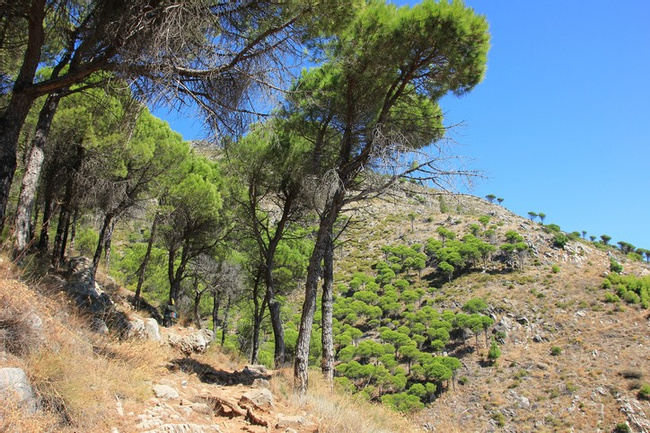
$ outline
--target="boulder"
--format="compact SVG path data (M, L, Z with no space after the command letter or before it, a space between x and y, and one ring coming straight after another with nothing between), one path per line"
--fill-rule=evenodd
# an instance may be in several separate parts
M172 387L168 385L156 384L153 388L155 394L157 398L170 399L178 399L179 395L178 391Z
M145 335L148 340L155 341L161 341L162 339L160 333L158 322L153 318L144 319L144 329Z
M257 378L253 380L252 386L255 388L270 388L270 383L268 380L261 378Z
M195 353L203 353L214 338L214 332L208 329L202 329L184 337L176 334L170 333L168 339L170 345L178 348L183 352L188 354Z
M240 406L244 407L252 405L254 408L261 409L267 409L273 407L273 395L269 390L265 388L256 389L249 391L242 395L240 399Z
M25 408L28 412L33 414L38 410L39 406L37 398L25 373L21 368L0 368L0 401L8 401L13 403L17 406ZM2 404L6 406L7 403Z

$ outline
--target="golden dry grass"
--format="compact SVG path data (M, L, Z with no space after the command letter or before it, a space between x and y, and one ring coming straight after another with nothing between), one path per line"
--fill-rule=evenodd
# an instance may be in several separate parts
M85 319L76 315L65 301L56 296L45 296L31 289L17 279L17 272L3 256L0 271L0 327L3 335L12 337L12 344L5 342L1 348L21 357L10 356L12 364L25 370L35 391L42 401L44 410L35 415L26 416L19 408L5 407L0 425L0 431L23 432L108 431L116 412L115 408L118 400L125 403L142 401L150 395L149 383L156 372L170 356L167 349L156 343L137 341L122 342L90 333ZM35 315L42 321L41 327L34 328L31 319Z
M285 397L290 410L306 412L317 421L319 432L328 433L407 433L422 431L418 426L405 417L383 405L368 402L359 397L338 391L336 388L332 390L329 385L317 370L310 371L309 384L309 390L305 396L301 396L293 392L292 388L293 378L291 369L283 369L277 371L271 384L273 394Z

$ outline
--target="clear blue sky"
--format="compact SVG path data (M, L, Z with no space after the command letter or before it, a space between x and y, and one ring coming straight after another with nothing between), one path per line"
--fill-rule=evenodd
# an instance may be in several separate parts
M587 235L610 234L614 243L622 240L650 250L650 230L647 225L650 211L650 0L538 2L523 0L466 0L466 4L488 18L492 40L486 78L472 93L461 98L447 97L441 103L448 124L465 123L452 136L459 144L458 153L472 159L468 166L482 171L488 178L478 181L471 193L481 197L491 194L504 198L503 205L523 217L530 211L546 213L546 223L556 223L566 231L587 231ZM201 123L174 115L162 116L187 139L201 137Z

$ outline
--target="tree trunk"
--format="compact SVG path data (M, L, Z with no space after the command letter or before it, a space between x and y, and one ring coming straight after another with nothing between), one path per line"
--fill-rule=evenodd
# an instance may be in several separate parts
M251 346L251 364L258 364L259 346L259 336L264 312L266 304L266 298L263 299L261 305L259 301L259 288L262 277L262 267L260 265L253 288L252 298L254 306L253 317L253 332Z
M224 313L224 315L222 327L222 331L221 346L223 347L225 343L226 333L227 335L228 329L228 316L231 305L232 297L228 295L228 298L226 306Z
M25 172L22 179L21 187L16 210L13 252L13 257L16 258L22 255L28 247L30 228L31 213L33 208L37 189L44 160L44 152L52 122L53 117L59 104L61 97L61 93L52 93L47 97L46 101L39 114L35 135L31 145L31 149L26 163Z
M213 302L212 315L213 329L214 337L216 340L216 333L218 325L218 317L220 306L221 295L219 291L215 290L213 293Z
M104 252L105 257L105 261L106 273L108 274L110 270L111 249L112 241L112 235L114 231L115 221L116 220L112 220L106 234L106 239L104 244L105 254ZM74 231L74 222L72 228ZM76 211L75 214L76 216Z
M80 170L83 159L84 149L82 146L77 146L77 155L72 169L68 176L64 198L61 208L53 253L52 264L57 269L64 260L67 242L68 228L70 221L70 216L73 205L73 200L75 196L75 179L76 173Z
M44 188L44 198L43 215L39 243L38 247L40 251L47 252L49 245L49 231L51 223L51 220L55 212L54 205L54 199L56 190L56 186L51 178L53 175L53 169L51 168L46 171L44 181L45 185ZM56 167L56 157L57 149L54 149L55 155L55 159L51 165Z
M36 227L37 227L40 214L40 209L38 200L36 200L34 205L34 209L32 213L32 222L30 226L29 241L30 244L33 244L35 240L36 236Z
M321 274L321 263L327 249L335 221L342 207L345 193L340 187L334 194L333 198L326 205L325 211L320 220L319 229L308 267L305 291L305 299L303 305L298 340L296 346L296 355L294 363L294 385L300 394L305 394L308 386L308 368L311 334L316 304L318 281Z
M285 357L285 352L284 329L282 325L281 314L281 305L274 297L268 301L269 312L274 334L274 362L275 368L281 368L284 364L286 360Z
M171 304L178 306L177 302L181 291L181 283L184 277L186 266L189 259L187 244L182 247L180 263L174 272L175 256L175 250L170 250L168 264L168 274L170 285L170 295L169 300ZM190 242L186 239L186 243Z
M134 298L134 303L137 309L139 307L139 303L141 291L145 276L145 274L150 258L153 244L157 227L159 216L157 211L153 220L150 234L147 245L147 249L145 255L141 264L138 270L138 281Z
M65 192L64 201L60 206L60 210L52 255L52 264L55 269L58 268L63 261L65 256L65 251L67 231L67 227L69 223L70 215L70 209L71 205L70 202L72 194L72 186L69 182Z
M198 329L202 329L202 324L199 312L199 308L202 297L206 290L199 290L198 285L198 278L199 277L195 276L194 281L194 288L195 294L193 314L193 319Z
M42 47L45 39L43 25L45 14L46 0L33 0L27 16L28 20L28 37L22 65L12 90L12 96L0 119L0 234L4 227L11 185L16 168L16 151L20 132L31 107L34 101L38 95L30 91L40 60Z
M79 208L77 207L76 206L73 214L70 233L69 250L69 254L72 254L72 249L74 249L74 246L76 238L76 230L78 221L79 213Z
M330 386L333 386L334 359L333 326L333 242L332 235L330 234L324 254L323 261L324 270L323 274L322 313L322 322L321 326L322 332L322 373Z
M93 279L97 271L102 254L103 249L107 239L107 236L109 232L109 228L114 218L114 214L109 212L105 216L99 235L99 239L94 255L92 265Z

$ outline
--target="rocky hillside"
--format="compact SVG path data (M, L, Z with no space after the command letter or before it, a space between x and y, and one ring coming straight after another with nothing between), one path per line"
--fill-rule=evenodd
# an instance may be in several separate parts
M211 341L212 331L158 327L155 311L150 318L129 307L131 293L104 276L98 286L89 282L85 259L73 260L67 274L55 274L40 266L37 258L18 270L3 255L0 277L0 431L223 432L263 432L500 431L650 432L650 319L645 288L637 294L612 271L613 263L622 265L621 276L641 277L650 274L647 264L612 248L567 235L556 227L522 218L501 207L471 196L452 196L413 186L414 192L396 193L348 212L353 221L336 251L336 300L337 388L333 394L314 371L309 396L299 399L291 391L290 370L270 371L262 366L248 366L235 354L224 353ZM461 265L450 254L453 271L439 265L455 239L457 246L470 241L495 247ZM453 377L436 376L436 367L452 358ZM406 261L399 251L404 245L427 259ZM472 331L471 316L488 318L483 329ZM436 317L418 329L415 325L425 310ZM434 322L446 326L444 336L432 331ZM401 348L412 343L418 349L413 356ZM497 346L501 354L489 356L491 345ZM299 312L299 291L291 297ZM399 332L410 342L401 347ZM372 353L380 345L391 352Z
M488 332L497 342L502 355L493 363L488 358L488 347L469 333L445 348L445 353L462 361L454 379L425 409L416 413L413 418L426 430L435 431L539 431L650 431L650 405L647 394L650 381L650 312L647 308L647 288L645 309L634 294L626 302L603 287L605 277L611 273L612 262L622 264L622 275L642 277L650 274L648 264L625 256L618 250L571 236L556 241L557 229L517 216L504 208L475 197L431 194L431 190L419 189L412 193L376 203L354 214L359 223L352 227L339 255L339 280L349 282L355 272L377 273L374 264L385 259L382 247L388 245L427 245L427 239L440 239L440 226L452 232L457 240L474 231L488 232L497 249L486 266L477 266L446 281L430 259L418 278L410 278L412 287L423 287L427 292L419 305L430 304L438 311L459 311L469 300L479 298L487 303L486 314L495 322ZM506 242L505 236L510 230L520 234L528 249L513 262L500 258L498 244ZM488 215L489 221L484 228L478 219ZM618 295L625 296L625 289L619 289Z

